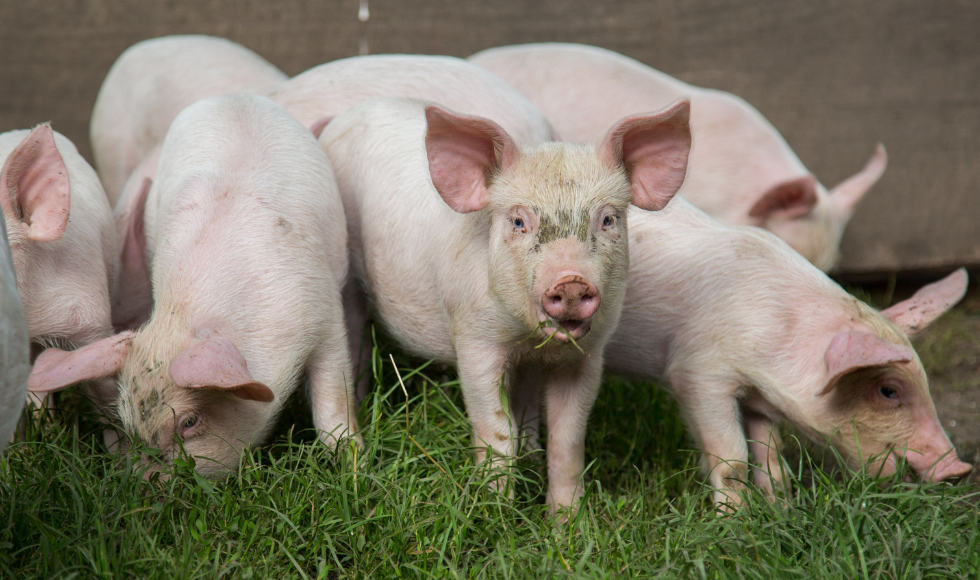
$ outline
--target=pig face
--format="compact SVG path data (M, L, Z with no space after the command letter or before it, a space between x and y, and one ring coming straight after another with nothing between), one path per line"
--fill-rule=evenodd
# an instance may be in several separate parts
M958 460L955 450L940 425L929 390L926 374L907 337L922 328L959 300L966 289L966 273L960 270L940 282L924 287L915 296L884 311L878 316L869 309L868 323L876 332L855 331L841 332L833 338L825 356L829 378L819 398L828 422L817 429L831 436L833 444L843 452L852 468L858 468L863 462L873 459L869 467L872 473L891 474L896 470L897 461L903 458L917 475L931 482L965 476L972 470L971 466Z
M236 470L241 451L267 433L254 431L255 425L268 425L268 403L275 399L269 387L252 379L243 357L229 340L218 337L210 337L178 352L154 343L149 332L135 335L130 354L122 368L119 378L119 416L125 430L138 437L149 446L161 450L160 463L170 462L178 453L178 440L189 456L197 457L197 471L206 476ZM159 468L153 465L148 474Z
M173 459L178 453L177 438L190 456L199 457L197 471L207 476L236 469L241 450L267 434L255 428L268 425L277 407L268 405L276 398L269 387L253 379L241 354L229 340L215 336L192 340L186 348L177 341L165 341L158 338L165 335L154 331L152 320L140 333L127 331L72 351L49 348L39 356L29 379L28 390L37 393L50 392L80 382L119 376L118 414L125 430L164 453L156 462L164 463ZM154 464L147 473L159 470Z
M683 100L657 114L620 120L597 148L548 143L520 152L507 134L495 124L484 119L455 115L435 106L426 107L427 128L426 145L432 182L447 204L460 213L485 210L490 222L489 281L492 296L506 307L520 332L533 331L561 343L585 338L594 327L611 328L619 314L628 267L626 212L630 202L649 211L663 208L683 183L690 148L689 103Z

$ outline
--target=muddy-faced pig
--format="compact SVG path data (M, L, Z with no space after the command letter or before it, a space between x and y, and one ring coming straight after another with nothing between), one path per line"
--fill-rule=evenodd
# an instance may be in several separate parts
M24 404L30 369L30 341L26 318L17 288L17 281L12 257L7 242L5 222L0 221L0 453L4 450L15 430Z
M117 240L108 201L96 174L68 139L43 124L32 130L11 131L0 135L0 158L5 159L0 177L0 198L20 296L26 316L31 341L39 348L55 345L65 348L82 346L111 335L109 292L117 271ZM89 393L100 406L113 400L116 389L112 380L90 383Z
M500 76L530 98L552 123L559 138L576 143L592 143L602 136L610 123L625 116L659 109L681 96L692 99L691 123L694 140L689 170L681 195L725 224L761 226L775 233L822 270L829 270L836 260L841 236L857 202L879 178L887 165L885 151L880 145L865 168L829 192L808 171L775 128L752 106L730 93L691 86L618 53L587 45L552 43L498 47L471 56L469 60Z
M142 189L144 211L132 214L143 226L131 228L124 245L135 247L131 259L145 259L152 277L154 310L149 321L135 333L128 331L73 352L47 350L36 362L34 373L48 389L89 377L119 374L119 415L126 430L173 458L178 437L189 454L198 457L198 472L211 474L237 468L240 450L263 442L291 391L304 379L308 381L315 425L328 443L358 430L340 293L347 272L346 231L343 209L328 160L310 132L270 100L253 94L204 99L185 109L175 119L162 146L157 179Z
M690 142L686 100L656 114L626 119L613 127L598 147L553 143L521 147L498 125L486 119L453 113L439 106L403 99L379 99L353 107L330 122L319 139L335 168L348 219L353 270L363 286L378 321L411 353L457 366L466 408L472 422L478 462L485 460L488 448L503 462L515 454L516 429L523 419L523 409L543 396L548 415L548 503L551 509L572 505L581 496L586 421L600 384L604 346L618 319L628 268L626 212L630 203L652 211L663 207L682 184Z
M199 35L175 35L141 41L124 51L114 63L101 87L92 113L90 136L95 164L111 203L114 207L127 179L142 159L162 141L172 121L183 108L203 98L236 93L263 91L285 80L286 75L256 54L240 45L225 39Z
M690 430L704 454L703 463L718 502L738 502L736 491L746 476L749 450L760 465L755 472L755 483L771 491L770 478L781 481L780 442L775 423L787 420L818 441L830 440L855 468L872 458L871 472L893 473L902 457L921 478L934 481L966 475L972 467L960 461L938 421L925 372L908 339L963 297L968 279L963 269L922 289L910 299L879 312L854 298L775 236L757 228L724 226L678 197L663 212L632 212L629 217L631 260L628 287L620 324L605 353L608 370L637 378L666 381L675 395Z
M457 58L440 56L402 55L374 55L344 59L317 66L285 82L269 93L271 97L317 135L329 119L356 104L370 99L384 97L408 97L438 102L455 111L487 118L497 123L519 144L533 144L551 139L551 129L543 115L526 97L494 75L479 67ZM360 341L367 319L348 319L352 352L359 363L358 397L363 399L370 387L363 370L369 367L370 345ZM356 289L345 289L345 302L360 299ZM138 313L141 301L135 300L126 310ZM348 315L355 316L359 313L349 311Z

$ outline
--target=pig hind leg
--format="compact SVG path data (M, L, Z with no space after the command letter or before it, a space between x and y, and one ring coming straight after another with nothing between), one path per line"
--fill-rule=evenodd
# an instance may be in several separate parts
M774 487L784 487L784 467L782 461L782 451L783 445L779 432L778 426L769 418L751 411L744 411L743 421L750 451L754 462L753 471L753 478L756 485L770 497L774 497Z
M356 280L352 275L343 289L343 305L350 353L353 358L353 375L351 379L355 385L357 401L362 402L366 397L372 385L374 379L371 375L371 360L373 347L369 335L365 332L368 322L368 307L367 298Z
M341 324L337 320L335 332L327 333L328 338L324 339L312 355L307 366L309 397L311 403L314 425L323 441L333 446L343 437L354 436L358 445L363 447L363 440L358 432L357 413L358 405L355 395L347 341L345 340Z
M541 406L540 402L541 394L540 386L543 382L544 378L538 370L529 365L520 369L514 375L510 395L510 401L512 414L523 451L528 452L536 451L542 448L540 443L541 427Z

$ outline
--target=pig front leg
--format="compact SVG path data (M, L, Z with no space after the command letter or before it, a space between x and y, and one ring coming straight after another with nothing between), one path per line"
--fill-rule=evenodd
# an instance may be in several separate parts
M563 368L551 374L545 385L546 422L548 427L547 454L549 488L546 499L550 512L555 513L559 508L570 507L577 510L576 503L583 495L584 445L588 417L599 390L602 373L602 356L594 353L579 365Z
M742 501L738 493L743 487L747 477L748 459L748 448L740 418L739 402L736 398L737 384L696 378L674 378L671 381L690 430L703 451L703 467L713 488L713 499L722 509L729 511L738 507Z
M501 388L506 389L507 352L497 345L476 344L457 345L457 366L466 410L472 422L477 464L482 464L487 458L488 449L492 451L491 463L496 468L507 468L512 464L515 448L515 424L501 394ZM507 489L508 478L501 475L492 486L499 491Z
M775 498L774 487L784 487L784 475L782 459L782 450L783 446L778 427L769 417L747 410L743 413L743 421L748 443L754 462L758 464L753 467L753 477L755 484L771 498Z
M358 403L355 394L348 347L341 321L334 319L324 338L314 351L307 366L307 372L309 380L309 392L313 415L314 427L318 430L321 440L334 447L341 437L354 436L358 446L363 448L363 440L358 431L357 413Z

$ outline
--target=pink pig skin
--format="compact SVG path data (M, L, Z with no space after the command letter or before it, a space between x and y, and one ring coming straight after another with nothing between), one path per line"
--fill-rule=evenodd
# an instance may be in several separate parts
M143 222L141 227L128 227L124 248L133 245L132 232L140 232L136 252L124 252L128 259L146 264L123 264L123 270L149 272L152 280L152 314L135 334L129 330L69 354L45 353L36 365L45 369L45 382L35 386L39 390L59 387L91 374L119 374L119 415L126 431L173 457L176 452L175 435L189 454L198 456L197 471L209 475L236 469L241 449L263 443L285 401L304 378L308 381L315 425L329 444L357 431L356 408L340 293L348 266L344 212L328 160L310 132L276 104L261 96L243 94L205 99L186 108L174 120L156 159L155 179L145 193L144 212L130 211L129 220ZM92 360L119 360L112 369L97 369Z
M519 147L500 126L481 118L458 115L420 101L404 99L376 99L353 107L331 121L318 139L334 165L348 220L353 272L366 293L378 321L411 353L457 365L467 411L472 421L478 463L491 454L504 463L517 452L517 436L526 411L544 398L548 414L548 504L552 510L573 505L581 497L586 421L601 379L604 346L618 319L628 264L625 216L630 202L649 209L663 208L682 183L690 141L685 101L655 116L626 119L610 131L600 148L554 143ZM362 301L346 301L350 319L363 320ZM507 389L511 408L506 408L500 389Z
M30 363L29 334L26 318L17 288L17 282L12 257L8 247L4 222L0 222L0 453L4 450L14 433L24 404L28 379L31 369Z
M692 86L612 51L586 45L555 43L543 43L494 48L472 55L468 60L493 72L521 91L542 110L561 139L576 143L596 142L611 123L627 115L657 110L680 97L692 99L691 125L694 138L689 171L681 195L725 224L761 226L773 232L822 270L829 270L836 260L841 236L856 204L884 172L887 159L880 145L865 169L828 192L807 170L774 127L752 106L730 93Z
M323 118L335 116L357 103L380 97L409 97L437 102L457 112L485 117L497 123L520 144L531 144L551 139L551 129L539 110L524 96L494 75L479 67L457 58L442 56L404 55L371 55L338 60L315 67L281 84L266 94L297 118L304 126L312 127ZM666 101L658 110L670 103Z
M114 284L118 267L117 240L110 208L98 177L69 140L45 124L31 131L23 130L0 134L0 159L5 159L0 189L7 234L31 341L41 345L82 346L111 335L109 288ZM102 408L115 398L115 384L104 380L88 385L87 391Z
M790 421L818 441L831 440L854 468L873 458L872 473L881 467L884 475L894 472L896 459L904 457L917 474L932 481L967 475L972 467L960 461L938 421L924 371L907 338L961 299L966 287L966 273L961 269L940 282L925 287L916 296L879 313L847 293L772 234L756 228L723 226L679 197L661 212L631 212L629 219L631 260L628 287L619 326L606 351L607 370L629 376L668 383L703 454L716 502L737 504L738 480L745 481L750 450L756 462L755 483L768 490L782 479L777 421ZM883 396L882 387L895 391L895 400Z
M111 204L115 207L127 179L143 158L162 141L172 121L183 108L203 98L236 93L262 91L285 80L286 75L252 51L226 39L199 35L175 35L146 40L135 44L122 53L113 65L102 85L93 110L90 128L90 136L95 163Z

